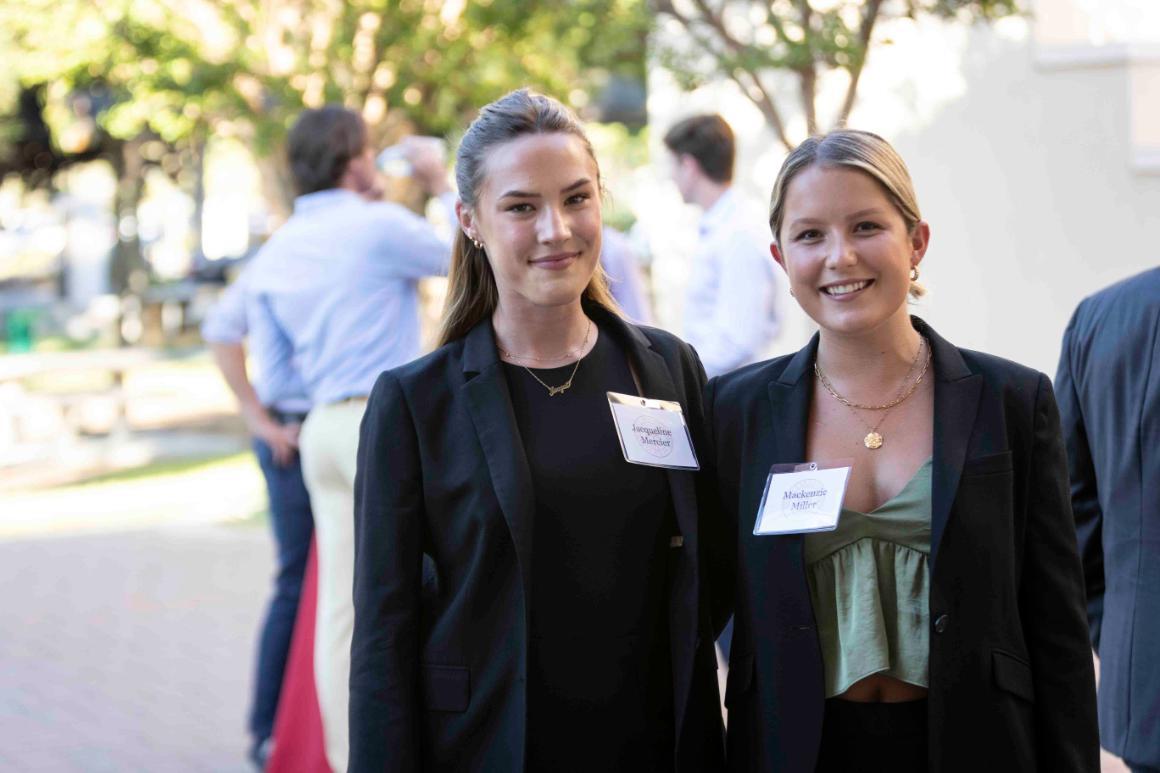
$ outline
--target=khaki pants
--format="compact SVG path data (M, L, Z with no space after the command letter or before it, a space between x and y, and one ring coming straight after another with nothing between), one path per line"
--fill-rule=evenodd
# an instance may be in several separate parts
M300 451L303 472L314 515L318 570L314 665L316 686L323 727L327 760L333 773L344 773L347 768L349 748L349 729L348 718L350 651L353 626L354 481L356 472L360 422L366 406L366 399L354 399L312 409L303 426L300 436Z

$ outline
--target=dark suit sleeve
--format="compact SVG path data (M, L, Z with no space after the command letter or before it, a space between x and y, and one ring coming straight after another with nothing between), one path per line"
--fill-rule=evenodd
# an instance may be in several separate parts
M1103 515L1099 502L1096 476L1080 402L1073 373L1072 349L1075 321L1074 316L1065 333L1056 380L1056 388L1068 461L1071 486L1071 501L1085 581L1087 608L1091 644L1098 653L1099 647L1105 585L1102 534Z
M1084 612L1083 582L1068 494L1067 463L1062 440L1057 406L1047 377L1040 374L1034 409L1034 445L1029 464L1029 493L1020 602L1025 638L1028 644L1035 689L1037 752L1040 769L1058 772L1099 771L1099 752L1093 664Z
M423 499L416 432L401 387L395 376L385 372L374 386L361 427L355 493L354 625L351 655L350 698L350 772L416 771L420 770L418 716L418 622L422 559Z

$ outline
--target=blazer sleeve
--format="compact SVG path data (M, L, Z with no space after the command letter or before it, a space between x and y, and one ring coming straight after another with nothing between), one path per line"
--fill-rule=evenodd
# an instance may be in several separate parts
M1019 592L1025 640L1028 646L1035 689L1037 754L1041 769L1062 772L1099 771L1099 751L1093 662L1088 639L1084 608L1083 576L1078 554L1068 492L1067 464L1060 429L1059 414L1049 380L1040 374L1034 409L1034 443L1029 465L1029 489L1022 578Z
M419 632L418 625L423 543L423 496L416 430L398 379L388 372L381 375L374 387L361 425L355 491L354 625L351 652L350 697L350 773L420 770L418 671Z
M1084 575L1088 620L1091 644L1098 654L1103 611L1105 584L1102 532L1103 516L1098 497L1098 490L1095 470L1073 371L1072 347L1075 322L1074 316L1065 333L1055 382L1069 469L1071 503Z

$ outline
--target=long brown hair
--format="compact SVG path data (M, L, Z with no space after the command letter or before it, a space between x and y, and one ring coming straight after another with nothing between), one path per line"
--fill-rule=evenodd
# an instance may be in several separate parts
M599 180L599 165L587 136L576 115L555 99L521 89L510 93L483 108L462 139L457 152L455 172L460 201L467 207L476 207L485 176L484 166L488 153L497 146L525 135L563 133L579 138L596 165ZM493 315L499 300L498 289L484 249L476 247L459 228L454 243L449 272L449 284L438 343L439 347L463 336L482 320ZM581 296L618 314L618 306L611 296L603 270L599 266Z

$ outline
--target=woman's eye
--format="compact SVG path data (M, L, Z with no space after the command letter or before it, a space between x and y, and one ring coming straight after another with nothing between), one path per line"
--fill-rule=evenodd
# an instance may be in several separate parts
M511 205L506 208L506 211L519 214L526 213L532 211L531 205L527 203L517 203Z
M591 197L589 193L579 193L571 196L565 201L568 205L586 203Z
M863 232L880 230L880 226L876 223L868 221L864 221L859 223L855 226L855 230Z
M813 229L809 229L799 233L795 238L795 241L804 241L816 239L820 237L820 231Z

